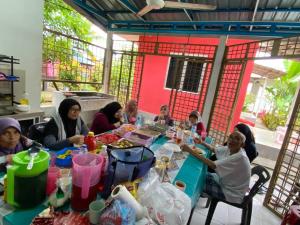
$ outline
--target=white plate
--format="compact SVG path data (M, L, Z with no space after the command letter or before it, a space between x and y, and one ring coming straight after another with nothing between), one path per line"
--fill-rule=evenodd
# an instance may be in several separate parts
M170 142L166 143L162 146L173 151L174 152L181 152L181 149L180 148L177 144L173 143L168 143Z

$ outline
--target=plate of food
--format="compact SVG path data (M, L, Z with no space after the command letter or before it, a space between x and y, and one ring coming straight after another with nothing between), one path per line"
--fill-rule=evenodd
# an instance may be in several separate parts
M198 147L194 145L189 145L190 148L194 150L192 151L194 151L199 154L203 154L201 155L205 154L205 151Z

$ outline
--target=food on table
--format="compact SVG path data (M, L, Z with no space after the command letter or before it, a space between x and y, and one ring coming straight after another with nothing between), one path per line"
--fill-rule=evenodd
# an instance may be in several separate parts
M110 134L106 133L108 134L103 134L96 136L96 140L101 142L102 143L108 145L106 144L110 144L114 142L115 142L121 138L118 135L114 134Z
M126 148L135 146L135 144L130 141L129 141L125 139L121 139L111 144L111 146L118 148Z
M140 145L144 145L146 146L150 144L153 139L154 138L145 135L134 132L133 132L131 133L129 134L131 135L126 136L126 139L134 143L136 143Z
M196 153L200 154L204 154L205 152L201 149L195 146L192 146L192 148L195 152L196 150Z
M153 137L157 136L161 134L159 131L153 130L146 127L147 128L142 128L135 130L135 134L136 133L144 135L151 137Z
M114 134L116 134L122 137L127 133L135 130L136 128L136 126L131 124L123 124L122 126L117 129L114 130Z

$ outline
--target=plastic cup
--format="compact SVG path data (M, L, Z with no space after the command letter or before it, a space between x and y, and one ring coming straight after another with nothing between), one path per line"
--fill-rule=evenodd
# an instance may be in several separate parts
M48 171L47 182L46 190L46 194L49 195L55 190L57 185L57 181L59 177L60 173L60 169L57 167L49 167Z
M179 144L177 145L181 144L181 143L183 140L184 134L182 130L177 130L176 139L176 144Z
M184 191L186 187L186 184L183 182L178 180L176 181L175 182L175 186L182 191Z
M101 213L105 206L105 204L104 200L100 199L102 200L97 200L90 203L89 208L89 220L91 224L99 224L100 217Z

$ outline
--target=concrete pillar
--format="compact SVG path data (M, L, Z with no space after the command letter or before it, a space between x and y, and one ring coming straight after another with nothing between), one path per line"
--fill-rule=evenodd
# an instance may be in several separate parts
M103 87L104 93L108 93L109 89L109 85L110 73L112 64L112 60L113 44L113 38L112 40L113 33L110 31L107 32L106 49L105 59L104 72Z
M207 96L207 97L204 104L204 109L202 117L204 124L207 126L210 117L212 112L212 106L216 91L217 83L219 76L221 76L221 71L222 63L225 51L227 39L227 36L222 36L219 38L220 42L218 46L213 66L212 71L210 82L208 87Z

